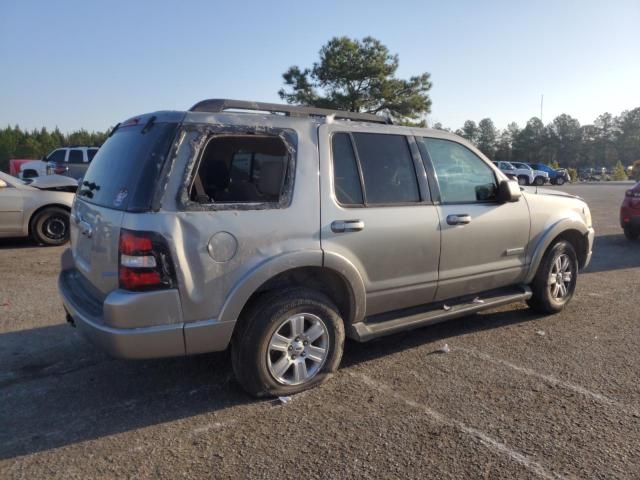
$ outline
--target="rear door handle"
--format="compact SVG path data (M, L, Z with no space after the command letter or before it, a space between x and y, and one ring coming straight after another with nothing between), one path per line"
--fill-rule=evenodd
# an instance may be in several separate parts
M364 222L360 220L336 220L331 223L331 230L335 233L353 232L360 231L364 229Z
M447 216L447 224L452 225L456 225L469 224L471 221L471 216L467 214L453 214Z

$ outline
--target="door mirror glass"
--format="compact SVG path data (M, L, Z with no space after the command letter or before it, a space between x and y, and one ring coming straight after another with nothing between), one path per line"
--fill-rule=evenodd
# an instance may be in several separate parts
M517 202L521 196L521 192L520 187L517 181L511 180L503 180L499 182L498 193L498 199L501 203L512 202Z

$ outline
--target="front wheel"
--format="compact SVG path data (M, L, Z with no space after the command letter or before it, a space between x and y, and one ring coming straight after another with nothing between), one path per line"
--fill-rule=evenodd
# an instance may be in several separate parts
M572 245L566 241L558 241L549 248L543 258L531 286L533 295L527 302L532 309L540 313L549 314L557 313L564 309L574 295L577 280L578 270L577 256Z
M540 186L544 185L545 181L543 177L539 176L535 178L534 182L536 186Z
M237 380L248 393L257 397L291 395L311 388L327 380L331 373L337 370L342 356L345 336L343 322L333 302L325 294L305 288L297 288L290 291L267 293L252 306L242 320L232 342L232 363Z
M637 240L640 236L640 228L636 229L632 229L631 227L625 227L623 231L626 238L633 241Z
M518 176L518 184L521 185L525 186L529 185L529 181L527 177L522 175L520 176Z
M33 238L37 243L52 246L61 245L67 242L69 238L69 212L59 207L49 207L37 213L31 221L30 228L31 234Z
M556 185L562 186L565 182L565 179L562 177L558 177L555 181Z

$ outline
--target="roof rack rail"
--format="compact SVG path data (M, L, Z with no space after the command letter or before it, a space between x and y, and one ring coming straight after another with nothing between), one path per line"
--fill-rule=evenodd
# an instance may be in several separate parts
M303 106L258 102L227 99L208 99L197 103L188 111L197 112L202 112L217 113L232 109L254 111L264 111L274 113L280 113L288 116L305 117L325 117L333 115L337 119L343 119L388 124L392 123L390 118L368 113L351 112L345 111Z

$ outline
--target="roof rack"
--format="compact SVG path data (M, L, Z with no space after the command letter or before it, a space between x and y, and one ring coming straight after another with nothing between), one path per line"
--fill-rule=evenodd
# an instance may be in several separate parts
M322 117L333 116L337 119L343 119L388 124L392 123L390 118L368 113L362 113L303 106L259 102L225 99L208 99L197 103L188 111L197 112L202 112L217 113L232 109L254 111L264 111L272 113L280 113L288 116L305 117Z

